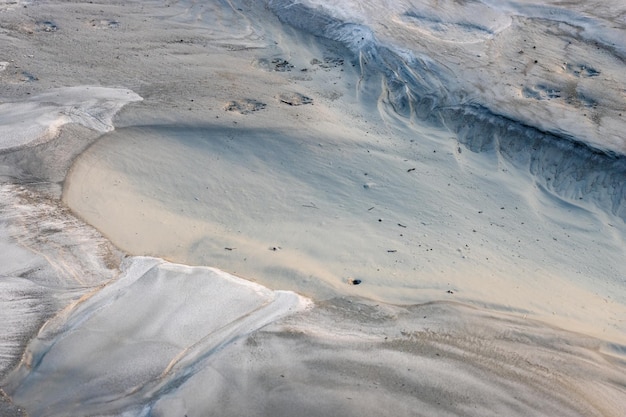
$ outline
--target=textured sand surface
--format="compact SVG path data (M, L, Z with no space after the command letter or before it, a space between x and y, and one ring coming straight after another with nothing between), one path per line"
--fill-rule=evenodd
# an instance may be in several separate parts
M0 2L0 414L10 416L132 416L261 415L622 416L626 405L626 165L624 157L624 28L620 1L603 4L535 2L373 1L173 1Z

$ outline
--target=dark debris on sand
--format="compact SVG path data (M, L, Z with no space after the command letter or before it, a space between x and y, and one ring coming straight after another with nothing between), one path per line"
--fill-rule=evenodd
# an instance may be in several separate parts
M285 93L277 95L277 99L281 102L293 106L298 106L313 103L313 99L309 97L303 95L299 93Z
M295 67L290 62L282 58L271 58L273 59L266 58L262 58L257 60L256 64L261 68L267 71L286 72L290 71Z
M225 111L236 112L243 114L247 114L264 109L266 106L266 104L256 100L252 99L244 99L242 100L234 100L227 103L225 107Z

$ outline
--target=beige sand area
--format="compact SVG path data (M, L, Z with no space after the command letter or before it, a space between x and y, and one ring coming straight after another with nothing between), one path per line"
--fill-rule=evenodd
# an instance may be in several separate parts
M116 131L107 134L77 160L66 181L63 198L70 208L130 254L159 256L183 264L210 265L278 289L291 289L322 300L338 294L363 296L382 302L409 304L439 299L459 301L529 316L604 337L621 338L625 331L623 296L615 302L625 271L624 221L611 217L587 200L574 205L555 198L540 181L496 152L471 153L448 132L382 118L377 109L386 105L376 97L356 97L369 92L356 88L361 76L347 52L336 45L316 44L316 40L265 25L262 40L245 41L236 54L205 48L185 56L192 68L199 67L207 85L188 97L187 109L161 116L144 114L151 108L158 114L163 105L151 105L149 98L125 112ZM297 106L286 104L281 96L309 96L314 102ZM285 59L295 67L289 71L275 70ZM319 65L325 57L335 57L330 69ZM350 278L363 280L359 287L345 285Z
M243 2L239 11L228 2L148 2L109 4L45 3L4 11L3 28L14 37L0 82L7 86L5 102L37 107L57 122L69 100L49 99L52 87L99 85L113 88L104 108L122 109L113 122L116 130L105 133L91 146L100 113L75 94L69 102L86 113L49 142L2 154L2 181L38 182L25 191L54 196L62 184L64 204L130 256L121 265L110 249L100 252L90 246L85 224L52 245L40 226L46 211L19 222L40 199L23 197L3 208L2 223L35 237L19 242L15 230L1 243L24 258L24 247L71 265L89 254L97 259L74 271L94 271L90 282L54 284L54 300L39 317L27 317L24 306L2 299L9 334L20 334L2 368L0 385L9 400L8 413L35 415L405 415L620 416L626 406L625 349L626 312L624 222L587 199L570 206L550 193L533 175L495 152L472 153L449 132L405 122L387 112L375 79L365 84L356 61L342 47L283 27L260 6ZM34 271L4 283L16 293L25 285L37 284L37 294L52 286ZM144 99L129 104L115 100L114 89L128 89ZM66 166L74 162L65 182L49 165ZM103 290L92 292L118 269L122 271ZM30 323L32 336L16 332L19 322ZM2 276L19 276L18 268L6 264ZM63 310L34 336L40 322ZM46 256L32 260L47 271ZM73 152L62 147L63 140L76 145ZM12 195L20 190L8 185L2 190ZM312 298L313 305L285 289ZM219 270L262 284L240 281ZM37 82L25 79L24 72L37 75ZM58 219L72 218L61 210Z

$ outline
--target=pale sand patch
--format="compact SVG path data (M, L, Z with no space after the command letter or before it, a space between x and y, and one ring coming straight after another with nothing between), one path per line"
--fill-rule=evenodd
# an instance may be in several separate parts
M49 141L59 134L59 130L63 125L71 123L78 124L93 130L104 133L113 130L112 117L126 104L135 101L140 101L141 97L128 89L117 89L87 86L58 89L19 101L12 100L8 101L0 99L0 151L4 151L32 146Z
M219 2L142 3L99 4L46 2L11 18L30 27L53 16L57 30L11 33L12 64L38 76L36 81L7 85L7 95L24 101L25 92L40 93L56 85L124 85L145 98L116 117L117 131L106 135L77 161L66 190L66 200L127 251L162 255L185 262L214 265L280 289L292 288L326 300L310 311L261 327L282 314L288 302L236 321L239 313L275 291L260 289L253 296L235 284L234 300L220 291L234 281L215 271L165 266L165 273L144 274L140 268L93 298L63 311L30 345L24 366L10 379L11 392L33 415L49 406L56 415L185 415L299 414L414 415L423 410L426 415L620 415L624 407L624 225L588 200L569 205L498 152L474 153L460 146L451 135L414 125L389 112L377 77L364 79L344 49L268 20L261 1L230 8ZM344 297L348 294L406 304L443 299L475 304L480 309L440 301L408 308ZM266 102L266 108L246 114L223 110L230 101ZM63 238L66 247L94 254L93 238ZM275 99L286 93L314 98L307 106L290 106ZM233 338L214 337L218 326L235 330ZM31 307L21 298L14 306L17 315ZM20 317L8 315L11 330L19 329ZM579 332L569 333L544 325L547 321ZM347 285L351 277L364 277L359 286ZM325 69L318 62L345 63ZM30 372L26 364L40 365L39 372ZM70 268L84 258L69 260Z
M70 312L65 322L46 327L29 347L25 362L6 382L7 392L34 415L216 415L319 415L378 416L392 409L395 416L433 415L470 416L503 415L616 416L621 412L624 377L616 348L611 353L595 339L565 332L532 321L481 311L454 303L433 303L409 307L380 306L358 300L334 299L307 310L307 302L293 293L274 292L209 268L192 268L164 263L154 258L135 258L127 260L122 277Z
M591 207L570 210L534 185L531 179L504 169L493 171L489 157L470 153L449 152L447 139L425 130L420 133L430 138L428 151L408 140L384 148L378 136L370 140L364 131L344 129L343 134L307 126L303 131L234 129L208 125L193 127L155 125L120 129L104 138L79 157L67 179L63 200L87 221L106 233L116 244L133 254L148 254L195 265L212 265L277 289L290 289L321 299L337 294L358 295L389 303L412 304L438 299L451 299L548 321L566 328L615 340L623 338L625 309L618 283L623 273L623 248L619 220L605 220L605 215ZM358 287L346 285L351 277L363 281ZM310 117L323 106L311 106ZM590 275L604 278L589 283ZM602 240L590 237L600 232Z
M293 314L310 306L309 301L291 292L273 291L214 269L169 264L157 258L128 258L123 265L123 273L117 280L77 306L62 320L47 325L30 345L20 366L5 381L6 390L17 403L24 404L33 415L102 415L140 408L147 401L153 401L185 381L198 370L213 353L226 348L268 324L289 314Z
M0 379L4 378L19 362L29 341L47 321L52 320L64 309L69 308L85 295L94 292L107 282L113 280L119 273L117 267L122 254L95 230L77 219L55 199L46 198L21 186L2 184L0 188L0 251L2 259L0 266ZM5 411L0 406L0 415Z

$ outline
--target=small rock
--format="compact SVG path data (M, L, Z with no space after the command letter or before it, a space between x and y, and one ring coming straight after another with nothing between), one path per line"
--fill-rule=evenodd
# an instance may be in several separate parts
M299 93L287 93L279 94L276 98L281 102L287 104L291 106L298 106L313 103L313 99L309 97L303 95Z
M236 100L228 102L224 108L226 111L233 112L238 112L241 114L247 114L264 109L266 106L266 104L256 100L250 99L245 99L241 100Z
M279 58L274 58L276 59L272 59L271 64L273 65L273 69L274 71L283 72L290 71L295 67L286 60Z

